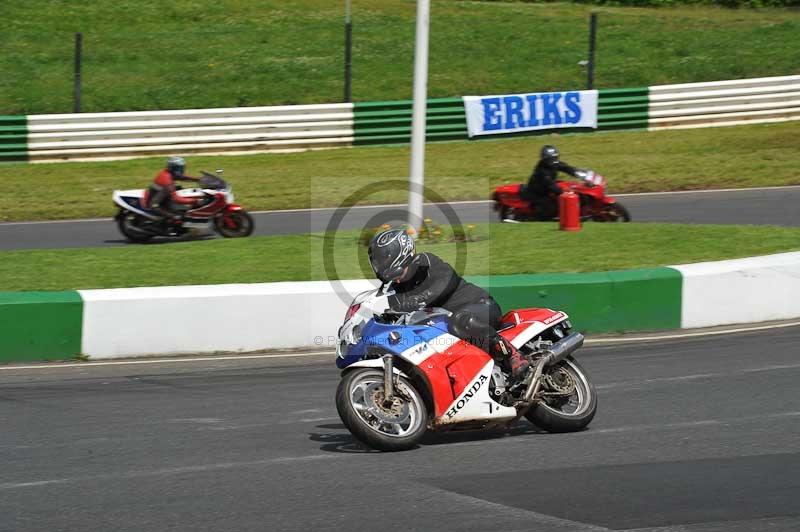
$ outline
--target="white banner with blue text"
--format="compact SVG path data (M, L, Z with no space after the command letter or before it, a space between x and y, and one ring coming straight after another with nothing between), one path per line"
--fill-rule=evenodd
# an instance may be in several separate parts
M470 96L463 97L467 121L469 136L500 134L537 130L544 130L560 128L597 128L598 90L520 94L512 95Z

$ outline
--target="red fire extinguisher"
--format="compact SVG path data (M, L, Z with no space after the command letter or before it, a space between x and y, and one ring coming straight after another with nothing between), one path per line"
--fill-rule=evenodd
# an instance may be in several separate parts
M580 218L580 204L578 195L571 191L566 191L559 196L559 216L560 230L569 231L580 231L581 227Z

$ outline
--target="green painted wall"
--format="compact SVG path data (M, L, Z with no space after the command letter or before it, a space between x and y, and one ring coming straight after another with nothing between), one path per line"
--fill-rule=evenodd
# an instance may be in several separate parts
M681 325L681 298L682 276L678 271L670 268L649 269L591 273L493 276L478 276L468 279L488 290L505 311L516 308L545 307L567 312L578 330L594 332L616 332L638 330L678 329Z
M26 161L28 157L27 144L28 129L26 116L0 116L0 162L15 161Z
M67 292L0 292L0 363L30 361L68 359L80 354L81 346L83 307L82 299L76 291Z

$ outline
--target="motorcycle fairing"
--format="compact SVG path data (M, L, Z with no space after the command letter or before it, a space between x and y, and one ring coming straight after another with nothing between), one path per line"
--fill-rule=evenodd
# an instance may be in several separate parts
M242 210L241 206L232 203L233 195L229 189L221 190L209 190L196 188L178 190L177 193L180 197L199 199L209 196L213 196L213 201L190 210L186 211L185 216L189 219L198 219L206 222L208 218L212 217L220 211L231 212ZM147 189L135 189L133 190L117 190L113 192L113 202L122 208L154 220L161 218L157 212L145 206L147 193Z
M124 209L141 215L151 219L157 219L158 217L155 212L143 205L145 197L145 190L127 190L123 191L115 190L112 196L114 203Z
M413 353L402 358L414 363L427 382L434 401L434 415L438 418L442 416L456 399L474 379L476 375L488 363L493 361L487 353L467 342L448 334L442 334L431 342L413 349L420 350L419 354Z
M336 361L337 367L343 369L367 356L370 348L377 347L384 351L398 355L415 365L422 362L426 357L435 352L444 351L458 339L446 333L446 320L444 326L382 324L371 319L364 324L360 332L361 340L354 344L346 347L346 351L339 356ZM388 337L391 332L396 332L400 335L399 339L393 341ZM434 325L444 320L435 317L432 321Z
M490 397L489 384L491 380L493 367L496 363L487 355L488 361L472 374L472 378L456 396L443 413L437 415L432 423L439 425L455 424L470 421L497 421L510 420L517 416L517 409L501 405ZM465 359L473 359L477 357L465 357Z
M383 361L379 358L374 359L369 359L360 361L350 365L348 368L369 367L383 370L384 366ZM399 376L407 378L410 377L402 371L395 367L393 369L393 374Z
M509 312L501 318L501 329L500 334L509 341L514 347L518 349L533 338L549 328L568 319L568 315L566 313L545 308L530 308L517 310Z
M572 191L581 196L593 198L596 201L602 201L605 196L605 186L598 186L588 187L582 184L569 181L559 181L557 184L562 191Z
M220 211L225 209L226 203L226 197L224 193L217 192L214 196L213 200L208 203L199 206L186 212L186 216L191 217L207 218L214 215ZM201 198L205 196L201 194Z

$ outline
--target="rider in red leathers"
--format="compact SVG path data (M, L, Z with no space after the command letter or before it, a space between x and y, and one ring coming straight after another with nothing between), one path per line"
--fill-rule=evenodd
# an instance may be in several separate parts
M170 157L167 161L166 168L161 171L155 178L149 189L149 206L167 219L175 221L180 221L185 210L196 204L196 200L191 198L185 198L177 194L175 180L199 181L199 178L192 177L184 174L186 163L182 157Z

